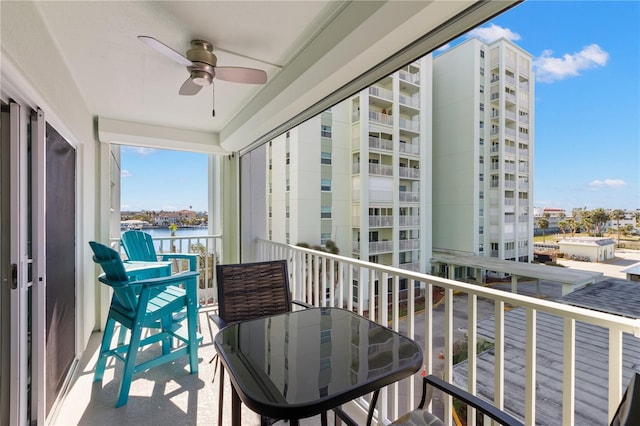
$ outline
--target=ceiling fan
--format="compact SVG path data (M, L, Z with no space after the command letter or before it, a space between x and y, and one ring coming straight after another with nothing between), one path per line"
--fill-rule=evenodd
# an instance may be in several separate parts
M191 48L186 53L186 57L153 37L140 35L138 39L160 53L180 64L186 66L189 73L189 76L179 89L179 94L189 96L197 94L202 87L212 85L214 78L221 80L239 83L254 84L266 84L267 77L266 72L258 69L242 67L217 66L217 58L213 51L213 45L207 41L197 39L191 41ZM213 115L215 116L215 109Z

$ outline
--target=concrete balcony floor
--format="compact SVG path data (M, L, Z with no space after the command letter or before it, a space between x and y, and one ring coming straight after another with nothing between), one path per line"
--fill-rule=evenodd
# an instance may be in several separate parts
M136 375L132 383L128 404L115 409L123 363L111 360L108 364L102 383L94 383L93 378L102 336L101 332L93 333L86 351L80 361L69 389L57 407L49 423L53 425L93 425L97 426L116 425L152 425L156 426L173 425L218 425L218 405L219 369L213 382L215 363L208 363L215 353L212 341L218 330L214 323L207 316L213 311L204 309L199 313L199 326L204 339L198 351L199 363L199 370L197 374L189 374L188 358L184 357L173 363L166 364ZM231 425L231 386L225 374L224 409L223 425ZM242 425L260 425L259 416L243 405L242 410ZM320 425L320 418L316 417L300 421L304 425ZM158 350L160 345L154 345L141 353Z

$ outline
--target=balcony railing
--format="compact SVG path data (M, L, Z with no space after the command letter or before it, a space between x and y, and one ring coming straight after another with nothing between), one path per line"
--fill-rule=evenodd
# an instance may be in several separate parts
M417 73L411 73L407 71L399 70L399 75L400 79L404 80L417 85L420 83L419 78L419 74Z
M181 236L153 237L154 245L158 255L166 253L195 253L199 254L198 264L199 278L198 295L200 306L212 306L217 305L217 289L215 269L217 264L221 261L219 254L222 242L222 235L204 235L202 236L191 236L187 237ZM188 270L189 266L187 260L173 260L174 264L174 272ZM123 259L127 258L120 244L120 240L113 237L110 241L113 247L120 250Z
M420 152L420 146L417 144L401 142L399 144L399 152L404 153L414 154L418 155Z
M479 305L488 301L493 304L492 317L483 320L492 322L494 331L493 366L493 403L523 419L526 425L536 424L536 396L544 395L545 389L538 389L538 374L545 367L537 363L538 357L550 350L538 344L537 335L546 331L542 324L538 324L537 318L554 317L562 325L564 336L559 343L563 352L556 357L562 365L563 376L558 378L560 392L558 424L576 425L576 388L589 385L583 381L577 381L575 372L578 357L592 358L590 353L584 354L578 341L577 325L596 326L605 330L603 346L608 354L604 359L593 359L592 366L605 373L608 392L599 405L590 407L602 413L602 425L612 418L622 396L623 382L623 338L640 338L640 320L610 314L439 277L279 243L257 240L257 260L288 259L292 298L319 306L337 306L354 311L406 335L422 344L428 374L433 372L433 360L438 358L434 348L434 341L444 341L442 374L451 382L453 375L454 333L462 324L453 321L456 309L462 309L458 317L465 317L469 352L466 368L467 386L470 392L476 394L479 387L477 343L479 339L477 326ZM377 414L378 424L397 418L399 414L410 408L416 395L414 379L412 378L381 390ZM511 358L505 355L505 344L513 339L506 331L505 316L515 308L521 308L525 310L524 341L514 343L525 349L526 356L522 360L523 364L511 365ZM516 389L506 386L504 373L507 369L521 371L521 385ZM518 407L504 406L506 392L517 392L524 396ZM367 296L376 294L376 288L381 294L388 295L387 303L377 303L380 298ZM400 293L406 291L406 311L400 312ZM444 411L448 413L452 411L452 399L444 397ZM408 285L406 290L400 290L400 281L417 282L420 286ZM435 288L443 295L435 310L434 301ZM475 413L469 411L470 424L475 424ZM425 306L424 313L417 313L418 306ZM443 319L434 326L435 315ZM366 400L355 401L366 406ZM408 406L401 406L400 401Z
M393 141L388 139L383 139L371 136L369 138L369 146L370 148L383 150L392 151L393 149Z
M370 86L369 89L369 94L377 97L389 100L393 100L393 93L391 90L376 86Z

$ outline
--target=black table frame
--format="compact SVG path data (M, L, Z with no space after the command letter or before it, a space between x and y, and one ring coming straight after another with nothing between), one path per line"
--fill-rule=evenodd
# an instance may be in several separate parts
M229 373L229 377L232 384L232 425L241 425L241 401L254 412L266 417L290 420L293 425L298 424L296 420L322 414L322 423L326 423L326 417L323 413L333 410L338 417L350 425L357 426L339 406L367 394L373 393L367 420L368 425L371 421L380 389L384 387L407 377L418 371L423 366L423 356L421 347L410 339L390 329L352 312L338 308L309 308L312 309L339 310L348 313L349 317L357 316L359 320L366 320L374 327L380 327L414 344L420 355L411 364L379 376L347 392L342 392L325 399L302 404L292 405L285 407L254 399L243 391L243 383L238 382L238 377L254 377L246 368L243 374L235 370L235 366L229 362L222 343L219 341L222 331L235 327L239 327L242 323L229 325L219 332L214 340L215 348L224 367ZM283 316L304 315L305 310L281 314ZM271 317L266 317L250 321L260 321L264 322Z

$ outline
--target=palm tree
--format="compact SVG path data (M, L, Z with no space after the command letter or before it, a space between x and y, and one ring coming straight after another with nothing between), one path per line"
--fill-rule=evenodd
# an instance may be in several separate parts
M617 209L612 211L610 217L611 219L616 221L617 235L617 243L619 246L620 242L620 220L625 218L626 216L624 211L620 209Z
M571 236L574 237L576 232L577 231L579 227L579 222L574 218L572 217L568 219L567 218L566 222L571 232Z
M558 227L559 227L563 234L563 238L566 238L566 233L567 229L569 226L568 220L560 220L558 223Z
M549 225L549 222L547 218L543 217L544 218L540 218L537 223L538 228L542 229L543 233L543 243L545 243L545 230L548 229Z

